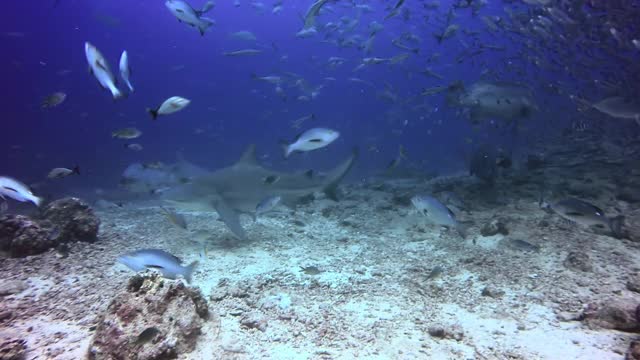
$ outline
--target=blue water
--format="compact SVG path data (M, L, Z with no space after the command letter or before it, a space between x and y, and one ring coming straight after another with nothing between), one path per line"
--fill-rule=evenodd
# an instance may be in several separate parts
M56 7L53 0L7 2L0 27L3 51L1 71L3 82L3 139L0 144L4 156L2 172L30 183L42 181L51 168L80 166L83 176L66 180L65 187L115 187L125 167L134 162L175 161L177 151L204 167L215 168L230 164L249 143L256 143L261 160L276 168L331 167L354 147L360 147L362 156L352 177L361 178L384 168L396 155L399 144L404 144L412 164L427 171L448 172L465 169L472 143L490 142L521 150L536 140L558 132L572 120L570 98L539 91L550 82L564 79L560 75L537 68L518 56L523 42L521 37L487 33L479 16L472 16L470 9L458 9L453 22L462 26L456 35L439 45L432 33L441 32L451 3L443 0L438 10L424 10L420 3L403 5L412 10L409 21L400 16L384 21L392 2L370 2L375 12L361 14L355 33L367 39L369 22L376 20L385 26L376 39L372 56L389 58L404 52L392 46L391 39L409 31L422 38L419 55L412 54L401 66L373 65L353 73L365 53L357 48L341 48L323 41L324 33L303 40L294 36L302 27L302 16L310 5L308 1L284 2L281 14L271 14L272 3L266 1L263 15L244 0L238 8L230 1L220 1L207 16L218 22L202 37L197 30L177 21L161 1L108 1L60 0ZM521 126L523 130L515 140L506 129L488 123L474 129L457 109L446 107L443 94L426 97L419 96L424 88L445 85L459 79L468 84L479 80L482 69L494 71L490 79L519 81L532 86L542 110ZM114 101L108 91L101 89L94 77L88 73L83 42L89 41L103 53L117 78L119 53L128 50L135 93L125 99ZM338 141L321 150L282 160L278 139L292 139L300 130L292 129L289 122L312 113L318 118L304 123L301 130L314 126L330 127L342 132ZM275 93L273 85L251 79L251 75L281 75L285 72L298 73L312 86L326 84L318 97L311 101L298 101L299 88L282 85L288 96L285 102ZM158 106L166 97L180 95L193 101L185 110L152 122L145 109ZM137 153L124 148L125 140L111 139L111 131L132 126L140 129L144 136L135 140L145 147ZM358 13L347 1L328 4L334 10L318 16L318 23L339 22L342 16L356 17ZM505 51L490 51L458 64L456 58L467 46L479 43L505 47ZM40 99L58 90L68 94L66 101L58 107L41 110ZM225 57L221 53L245 48L260 48L264 53L248 57ZM505 15L502 2L493 2L480 11L481 16ZM256 44L230 38L230 33L247 29L257 36ZM399 97L395 104L377 97L388 83ZM345 64L332 70L325 65L331 55L349 59ZM418 73L427 66L445 78L441 80ZM375 83L375 88L347 81L351 76ZM510 9L522 9L522 4L512 4ZM472 37L462 31L478 31ZM198 9L204 2L191 2ZM324 81L324 77L333 77L337 81Z

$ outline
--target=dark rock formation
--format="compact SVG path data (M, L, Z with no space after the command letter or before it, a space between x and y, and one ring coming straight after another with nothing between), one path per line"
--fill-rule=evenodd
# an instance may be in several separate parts
M164 280L157 274L135 275L130 281L126 291L116 296L100 319L88 353L88 359L130 359L143 360L176 358L193 351L204 321L209 317L207 303L199 291L186 287L183 283Z
M26 352L27 348L25 340L13 337L8 337L2 336L2 339L0 341L0 360L20 360L25 359Z
M42 218L51 222L59 233L58 236L61 242L69 242L84 241L91 242L96 241L100 223L100 220L94 213L90 206L78 198L63 198L50 203L44 208Z

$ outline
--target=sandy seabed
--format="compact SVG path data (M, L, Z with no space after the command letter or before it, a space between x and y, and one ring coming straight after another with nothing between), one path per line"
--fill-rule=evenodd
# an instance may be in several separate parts
M180 358L205 359L622 359L634 334L604 329L591 329L581 322L569 320L567 314L579 314L588 303L599 303L611 298L628 298L640 304L640 294L629 291L625 286L627 278L640 270L640 244L595 233L540 210L534 197L511 198L486 203L467 201L466 209L457 209L459 218L468 228L464 241L455 231L430 224L423 216L413 211L408 200L412 194L433 192L434 181L417 180L402 182L386 182L345 186L345 199L337 203L321 197L294 210L280 208L254 221L242 218L251 241L234 241L214 213L184 212L190 230L182 230L169 222L157 206L133 202L121 208L97 209L102 224L98 242L73 244L67 257L54 251L21 259L3 259L0 264L1 282L20 280L27 286L23 291L0 298L1 333L26 338L29 359L80 359L86 355L97 319L117 293L122 292L133 273L115 261L122 253L143 248L160 248L175 254L185 262L200 261L191 285L200 288L215 316L208 322L194 352ZM564 266L568 253L577 251L588 255L592 269L584 271ZM508 235L480 236L480 228L496 218L507 224ZM538 251L509 246L509 239L521 239L540 247ZM438 275L432 271L438 266L443 271ZM471 182L467 177L452 181Z

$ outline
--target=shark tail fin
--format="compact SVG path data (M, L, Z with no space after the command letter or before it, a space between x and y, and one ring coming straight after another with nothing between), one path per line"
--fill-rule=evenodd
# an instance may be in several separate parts
M359 153L358 149L354 148L351 155L343 163L339 165L328 173L327 178L328 180L323 190L327 197L333 200L338 201L338 185L341 180L346 176L351 168L352 168Z
M188 283L190 284L192 279L192 275L195 269L198 264L198 261L194 261L189 265L185 267L184 268L183 276L187 282Z
M280 140L279 143L281 147L283 150L283 155L286 160L290 155L292 151L291 150L289 145L287 141L283 140Z
M621 215L610 219L609 221L609 225L613 234L616 238L622 238L624 234L623 233L623 227L625 219L625 217Z
M209 11L214 8L215 4L213 1L208 1L199 12L199 15L201 15Z
M459 222L456 226L456 230L463 240L464 239L465 239L467 235L467 227L460 223Z
M202 17L201 16L199 24L197 26L201 36L204 36L206 30L214 24L214 21L210 19Z

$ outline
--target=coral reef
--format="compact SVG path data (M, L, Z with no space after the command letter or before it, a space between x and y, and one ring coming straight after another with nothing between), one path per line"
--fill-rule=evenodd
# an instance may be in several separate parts
M26 216L20 215L6 215L0 218L0 249L7 252L13 257L22 257L41 253L56 246L59 242L57 237L52 236L52 225L44 221L34 220Z
M198 291L187 287L181 282L168 282L156 274L148 275L137 275L130 279L126 291L117 295L99 321L88 354L88 359L170 359L193 351L204 322L209 316L207 302Z

